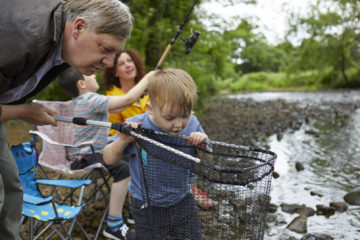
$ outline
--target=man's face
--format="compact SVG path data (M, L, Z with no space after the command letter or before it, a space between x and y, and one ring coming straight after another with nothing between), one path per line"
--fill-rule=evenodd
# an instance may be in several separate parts
M161 109L155 104L148 103L147 107L148 113L149 111L150 118L157 126L166 132L171 135L178 135L187 125L190 119L190 114L192 113L188 113L185 117L178 113L181 112L166 106L166 105Z
M89 30L85 21L81 21L82 19L74 21L70 40L67 44L68 48L67 48L65 61L73 67L82 73L86 75L91 75L95 72L99 72L102 68L107 67L112 67L114 62L115 54L123 49L126 41L125 39L121 40L109 34L100 34Z

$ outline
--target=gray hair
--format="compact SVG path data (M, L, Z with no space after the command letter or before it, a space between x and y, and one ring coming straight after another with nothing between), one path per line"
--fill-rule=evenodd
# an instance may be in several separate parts
M129 39L133 23L133 18L127 5L123 3L119 0L62 0L63 10L66 15L66 20L74 21L78 17L83 17L86 21L90 30L99 33L109 34L114 36L120 39Z

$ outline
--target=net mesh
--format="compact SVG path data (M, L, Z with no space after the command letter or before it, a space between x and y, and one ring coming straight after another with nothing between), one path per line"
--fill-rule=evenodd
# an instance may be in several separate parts
M275 153L261 149L241 146L212 141L207 141L206 146L196 147L188 143L184 136L173 136L163 133L147 129L140 129L134 135L141 160L140 173L144 201L142 205L148 219L150 231L149 239L257 239L263 239L266 213L270 200L271 173L274 167L276 157Z

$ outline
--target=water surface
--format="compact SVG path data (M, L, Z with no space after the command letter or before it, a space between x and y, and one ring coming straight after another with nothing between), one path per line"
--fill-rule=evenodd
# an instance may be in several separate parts
M267 143L270 147L278 156L275 169L281 176L272 180L271 194L272 202L279 206L281 203L294 204L303 204L316 210L317 203L328 206L330 202L344 201L343 197L348 191L360 191L360 110L354 110L354 112L346 116L339 117L325 118L305 124L297 131L287 131L279 142L275 135L270 137ZM360 240L360 206L349 206L348 210L342 214L338 212L328 218L316 215L308 218L307 227L309 233L326 233L337 239ZM254 93L231 96L235 98L252 98L258 101L272 100L281 98L291 102L296 101L308 104L320 104L324 101L341 102L351 102L360 100L360 91L346 91L311 93ZM299 234L286 229L286 225L298 215L281 212L280 206L276 213L276 222L269 223L269 227L265 234L264 239L269 240L287 239L291 236L298 240L305 234ZM306 169L299 172L295 169L295 162L301 162ZM310 191L318 192L324 196L311 196Z

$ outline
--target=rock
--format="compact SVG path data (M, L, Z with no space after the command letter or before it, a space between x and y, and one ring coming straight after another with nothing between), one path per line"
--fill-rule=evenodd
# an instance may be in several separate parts
M298 214L304 216L309 217L315 215L315 210L311 208L306 206L303 203L302 205L296 204L287 204L283 203L279 206L281 206L282 211L288 213L292 214L295 213L300 213Z
M347 211L348 207L348 205L344 202L331 202L330 204L330 208L331 207L335 208L335 211L339 212L343 212Z
M276 222L277 219L275 215L273 214L267 214L266 217L266 221L267 223L271 223Z
M320 137L319 133L317 131L313 130L305 130L305 133L311 135L312 135L317 138Z
M272 173L273 178L276 179L280 177L279 173L278 173L274 171Z
M304 167L302 163L298 162L296 162L295 167L297 171L301 171L304 170Z
M323 197L323 194L320 193L316 191L310 191L310 195L315 196Z
M294 213L298 212L301 208L305 207L305 205L293 204L288 204L282 203L280 206L283 212L290 213Z
M270 203L268 208L268 212L271 213L275 213L277 210L278 206L272 203Z
M287 223L285 219L280 215L278 216L277 217L277 218L275 222L275 225L278 226L286 225Z
M277 140L280 142L281 141L283 137L283 133L279 132L278 132L276 136L277 136Z
M307 233L307 217L303 216L297 216L292 220L286 228L297 233Z
M335 239L331 236L327 234L317 233L310 233L305 235L299 240L332 240Z
M345 195L344 198L344 199L348 204L353 205L360 205L360 191L353 191L355 192L350 192Z
M308 207L304 207L300 209L299 213L300 215L308 217L316 215L315 214L315 210L312 208Z
M333 207L327 207L323 205L316 205L317 211L316 209L316 214L319 215L325 215L323 216L329 217L335 214L335 208Z

